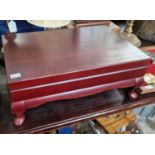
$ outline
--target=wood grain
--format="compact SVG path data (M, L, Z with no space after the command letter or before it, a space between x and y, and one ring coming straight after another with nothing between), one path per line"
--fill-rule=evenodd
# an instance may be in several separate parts
M99 26L82 27L78 29L64 29L56 31L37 32L17 34L14 38L3 37L3 45L9 91L12 103L11 106L11 111L16 117L14 121L17 126L22 125L25 119L24 113L28 109L36 107L51 101L60 100L74 99L96 94L104 91L111 90L116 88L135 87L137 88L143 82L140 82L148 66L151 61L149 57L125 40L117 33L113 32L111 28L106 25ZM136 98L138 96L133 90L129 94L132 98Z

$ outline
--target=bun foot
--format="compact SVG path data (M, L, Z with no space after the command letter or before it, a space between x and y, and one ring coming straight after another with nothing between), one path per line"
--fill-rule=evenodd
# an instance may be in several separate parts
M16 118L14 120L14 125L16 126L20 126L24 123L25 119L25 115L20 115L22 116L16 116Z
M135 91L131 90L128 92L128 97L129 95L130 99L134 100L138 98L138 93Z

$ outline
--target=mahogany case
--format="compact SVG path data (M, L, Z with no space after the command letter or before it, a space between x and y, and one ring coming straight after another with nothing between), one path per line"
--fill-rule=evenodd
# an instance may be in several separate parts
M76 29L66 29L50 31L17 34L15 39L8 40L3 36L3 45L6 68L8 82L8 86L12 103L11 107L12 113L16 115L15 121L15 125L20 125L25 121L24 113L26 109L33 108L54 100L60 100L77 98L95 94L101 92L117 88L138 87L142 82L142 78L151 60L150 58L123 38L117 33L112 31L106 24L102 26L95 26L83 27ZM134 98L134 93L130 96Z

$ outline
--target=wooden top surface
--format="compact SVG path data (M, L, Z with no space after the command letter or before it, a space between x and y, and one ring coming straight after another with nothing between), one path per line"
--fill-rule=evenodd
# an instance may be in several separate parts
M52 31L38 32L17 34L15 41L6 41L3 37L5 59L6 67L8 78L8 82L11 83L18 81L22 81L32 79L51 76L60 75L88 70L121 64L126 64L130 62L134 62L149 59L149 57L144 54L138 49L123 39L116 33L111 30L108 26L104 25L105 26L100 26L84 27L77 29L65 29L56 31ZM18 75L18 73L22 74L20 78L11 79L9 75Z

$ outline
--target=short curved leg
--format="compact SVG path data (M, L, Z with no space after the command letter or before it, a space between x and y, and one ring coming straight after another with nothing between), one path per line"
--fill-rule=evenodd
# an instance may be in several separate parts
M23 114L19 114L18 116L17 114L14 120L14 125L17 126L21 126L25 121L25 115Z
M22 102L13 102L11 106L11 110L14 115L15 115L14 124L16 126L20 126L24 123L25 119L25 113L24 115L25 111L25 108L24 101L20 101Z
M144 81L144 78L142 77L138 78L135 80L136 83L134 87L128 91L128 95L130 98L130 99L134 100L138 98L138 92L136 91L137 89L138 88L143 85Z
M130 99L134 100L138 98L138 94L135 90L134 87L133 89L128 91L128 95L130 98Z

